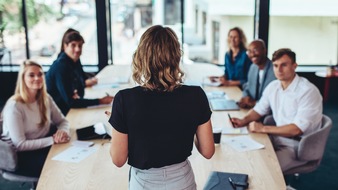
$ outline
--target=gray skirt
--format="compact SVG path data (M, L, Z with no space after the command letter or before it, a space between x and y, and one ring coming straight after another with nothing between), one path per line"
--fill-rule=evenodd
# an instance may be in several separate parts
M196 190L196 185L194 175L190 162L187 160L183 162L160 168L152 168L147 170L143 170L135 168L136 167L131 167L130 172L129 190Z

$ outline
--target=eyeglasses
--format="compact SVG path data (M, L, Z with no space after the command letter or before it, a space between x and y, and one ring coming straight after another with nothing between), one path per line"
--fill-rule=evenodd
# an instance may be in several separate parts
M246 53L248 55L254 53L252 54L256 54L260 52L260 50L256 48L255 48L251 50L247 50Z

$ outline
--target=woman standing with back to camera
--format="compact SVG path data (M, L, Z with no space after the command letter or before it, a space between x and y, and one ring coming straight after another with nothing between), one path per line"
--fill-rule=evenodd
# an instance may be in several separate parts
M184 189L191 190L196 189L196 185L193 172L190 163L187 158L191 155L195 135L195 144L198 150L205 158L210 159L215 151L210 118L211 113L206 95L200 87L182 85L182 78L184 74L179 67L181 56L180 44L176 35L172 29L157 25L149 28L142 36L137 49L133 57L133 78L140 86L119 91L115 96L109 123L113 126L112 135L112 141L110 153L114 164L121 168L127 161L131 165L129 186L129 190L150 189Z

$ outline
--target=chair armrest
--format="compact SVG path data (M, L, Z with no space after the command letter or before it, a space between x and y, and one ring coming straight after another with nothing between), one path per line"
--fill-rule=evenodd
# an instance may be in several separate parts
M0 140L0 169L6 170L9 171L15 171L17 167L17 155L16 151L14 147L10 142L5 142L7 141Z
M265 116L265 117L263 121L263 124L266 125L276 125L276 123L272 115L269 115Z

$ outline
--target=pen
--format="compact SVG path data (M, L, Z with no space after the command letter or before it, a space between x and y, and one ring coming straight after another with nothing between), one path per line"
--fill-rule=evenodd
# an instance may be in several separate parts
M106 96L110 96L108 92L106 92Z
M231 177L228 178L228 179L233 189L234 190L236 190L236 186Z
M228 116L233 128L235 128L235 126L233 122L232 123L232 119L229 113L228 112Z

